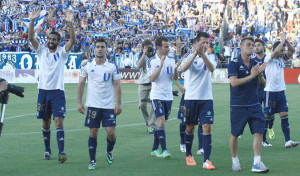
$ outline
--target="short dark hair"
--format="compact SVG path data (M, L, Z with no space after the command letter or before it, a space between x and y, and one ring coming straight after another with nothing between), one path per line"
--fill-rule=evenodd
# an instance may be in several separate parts
M153 47L153 44L151 40L147 39L142 42L142 47L147 46L145 45L149 46L147 45L152 45Z
M254 40L253 37L246 37L242 38L242 39L240 43L241 46L244 42L244 41L249 40L251 40L254 44Z
M95 46L97 43L105 43L106 48L107 46L107 41L103 38L102 37L98 38L95 42Z
M62 41L61 40L61 36L60 33L56 31L52 31L49 35L51 35L52 34L57 36L58 42Z
M282 41L278 41L274 43L272 47L273 48L273 52L281 42ZM285 44L282 46L287 46Z
M161 47L162 46L162 42L165 41L165 42L169 42L169 39L168 38L164 36L162 36L158 37L155 41L156 47L159 46Z
M258 38L257 37L254 41L254 43L258 43L256 42L260 43L264 46L265 46L265 42L262 40Z
M199 42L201 39L201 37L208 38L210 37L208 33L204 32L198 32L197 37L195 38L199 38Z

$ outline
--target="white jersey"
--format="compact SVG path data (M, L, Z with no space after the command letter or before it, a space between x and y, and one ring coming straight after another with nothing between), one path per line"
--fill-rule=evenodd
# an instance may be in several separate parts
M67 60L69 52L66 52L65 47L57 47L57 49L55 53L50 53L50 49L39 44L38 49L36 52L37 53L37 57L39 64L39 80L38 87L39 89L50 90L54 90L58 89L60 90L64 90L64 75L65 61Z
M186 87L185 85L186 92L185 93L185 100L213 100L212 91L212 87L211 78L212 74L207 68L202 58L198 56L196 56L196 57L191 65L188 70L185 71L184 75L188 77L188 80L184 80L189 82L188 83ZM213 54L205 53L206 56L213 66L215 69L217 64L217 59L215 55ZM190 59L192 58L193 54L191 54L186 60L186 61L181 64L181 67Z
M271 55L270 54L265 57L265 61L267 64L265 71L266 77L266 86L263 90L268 91L277 92L285 90L286 88L284 77L284 69L285 63L284 65L284 60L288 60L289 58L286 53L284 56L284 58L280 58L276 59L277 58L271 59Z
M182 72L181 75L183 76L184 80L184 89L185 87L185 90L188 85L189 80L188 77L189 79L188 75L189 76L187 73L186 75L184 71L183 73L182 70L182 63L179 68L178 69L179 72ZM193 53L192 52L187 54L186 54L182 60L182 62L183 64L184 62L185 64L188 59Z
M156 80L152 82L152 86L150 95L150 99L152 100L156 99L161 100L173 100L172 87L172 77L174 73L175 60L168 57L166 57L166 58L160 73ZM149 58L148 69L148 75L150 76L156 72L156 71L159 67L161 62L160 58L156 55L156 56L150 59Z
M109 63L107 59L104 65L97 65L95 61L95 59L91 60L93 61L86 62L86 63L82 65L80 76L82 77L86 77L88 81L86 101L86 106L89 107L99 108L106 109L114 109L114 89L113 80L119 80L121 79L121 75L117 66L113 63Z

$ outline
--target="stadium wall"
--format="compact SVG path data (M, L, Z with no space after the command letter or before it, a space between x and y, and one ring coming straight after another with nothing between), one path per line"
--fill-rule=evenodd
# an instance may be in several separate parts
M35 69L0 69L0 77L5 79L10 83L37 83L39 78L39 71ZM139 71L138 69L120 69L121 74L122 78L121 82L124 83L138 83ZM285 80L287 84L299 84L300 82L300 69L284 69L285 76ZM227 69L216 69L213 74L212 78L212 82L215 83L229 83L228 74L228 73ZM78 83L79 79L80 71L80 69L66 69L64 75L65 83ZM179 76L179 80L184 80L184 74L180 73Z

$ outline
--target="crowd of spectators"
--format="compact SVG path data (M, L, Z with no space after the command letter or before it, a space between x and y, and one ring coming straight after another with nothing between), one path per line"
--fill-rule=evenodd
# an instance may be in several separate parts
M224 67L232 59L238 56L240 51L239 44L242 37L247 36L259 37L265 41L267 45L266 52L270 52L272 47L272 43L277 40L280 32L284 31L288 32L289 41L297 48L297 52L300 53L300 0L203 0L35 0L22 2L17 0L3 0L1 5L0 14L0 51L5 52L18 52L25 51L34 52L27 40L28 34L28 28L22 20L29 17L32 11L38 7L48 12L54 10L53 18L46 17L43 24L37 29L36 36L42 44L47 43L47 35L53 30L58 31L62 37L61 46L69 39L69 31L63 19L64 14L71 10L75 13L75 20L76 42L71 52L82 52L85 59L94 57L94 42L97 37L106 37L108 40L108 52L107 57L115 61L122 60L122 67L133 67L134 59L142 49L141 44L144 39L154 39L160 35L165 35L171 40L171 46L169 56L179 59L191 50L190 40L195 36L197 31L204 31L210 33L210 46L208 52L216 53L219 60L219 67ZM220 35L225 23L228 30L223 33L224 37ZM224 39L224 47L220 47L218 40ZM227 15L225 12L226 7L228 7Z

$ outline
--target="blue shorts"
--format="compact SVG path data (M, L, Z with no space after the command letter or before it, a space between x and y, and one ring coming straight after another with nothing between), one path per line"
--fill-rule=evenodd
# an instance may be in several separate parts
M115 127L116 125L116 116L114 112L114 109L104 109L98 108L88 107L87 113L85 121L85 126L91 128L100 128L100 124L102 120L102 127Z
M252 134L256 133L260 133L262 134L264 133L265 123L265 118L263 113L262 112L262 106L260 104L256 105L247 107L231 107L230 117L231 123L231 134L236 137L241 135L242 134L247 123L249 124L250 130Z
M266 93L266 97L264 103L264 114L269 115L273 115L276 113L284 112L288 112L288 105L284 91L276 92L271 92L267 91Z
M186 124L196 125L199 124L213 124L214 118L213 100L185 100L185 116L184 116Z
M155 99L156 100L151 100L151 102L155 115L156 118L163 116L165 116L165 120L167 120L170 114L172 105L172 100L168 101L163 100L159 100Z
M53 114L53 118L58 117L63 118L65 117L66 109L66 105L65 94L63 90L47 90L39 89L37 105L37 119L50 119L52 114Z
M182 120L183 122L184 117L184 113L185 109L184 104L185 100L184 99L184 94L182 94L182 95L179 107L178 114L177 118Z

